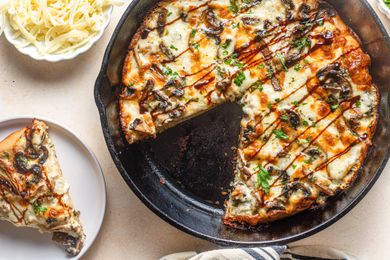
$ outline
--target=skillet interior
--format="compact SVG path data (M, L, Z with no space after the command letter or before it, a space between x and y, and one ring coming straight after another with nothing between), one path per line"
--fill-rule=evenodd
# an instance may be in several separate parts
M100 114L104 136L113 159L122 176L130 187L145 204L161 217L182 230L217 243L235 245L241 244L258 245L285 243L305 237L321 230L338 220L360 201L369 190L379 176L389 157L390 142L383 142L390 139L390 122L389 99L390 84L386 77L390 72L390 40L379 19L366 1L360 0L329 1L337 10L346 23L352 27L362 40L364 50L368 52L372 59L371 74L381 93L380 108L380 117L372 148L358 178L350 189L332 199L322 208L307 211L280 221L258 227L258 232L246 229L232 229L222 224L224 194L233 176L231 163L234 153L231 148L237 144L241 112L239 106L232 104L226 104L182 124L161 134L157 139L126 147L121 144L120 138L116 135L119 131L118 122L106 119L115 117L107 117L107 107L112 108L115 92L113 87L119 83L122 64L130 39L147 12L158 0L134 0L125 13L118 25L106 51L100 73L95 86L95 98Z

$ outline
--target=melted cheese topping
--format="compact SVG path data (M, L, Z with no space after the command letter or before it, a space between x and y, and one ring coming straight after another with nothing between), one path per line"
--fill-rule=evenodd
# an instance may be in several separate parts
M342 21L331 6L325 2L316 0L236 1L223 0L195 1L162 1L149 15L133 38L123 70L123 90L119 100L122 129L129 144L153 136L167 128L225 102L238 101L242 106L244 114L241 123L241 137L238 149L237 169L232 191L227 202L225 224L232 224L236 222L253 225L281 218L325 202L326 198L348 187L355 177L366 154L377 120L378 93L371 80L368 70L370 59L361 49L358 39Z

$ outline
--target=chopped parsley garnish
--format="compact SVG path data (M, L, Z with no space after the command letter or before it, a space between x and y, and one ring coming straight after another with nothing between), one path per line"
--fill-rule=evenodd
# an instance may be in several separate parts
M194 43L192 46L197 50L199 50L200 45L198 44L200 43Z
M310 158L306 160L303 162L307 164L312 164L314 160L313 158Z
M361 102L360 100L356 102L356 107L360 108L362 103ZM389 4L390 2L390 0L389 0Z
M280 98L277 98L276 97L275 102L279 102L280 100Z
M309 125L308 121L304 120L306 121L303 121L303 125L305 126L309 126Z
M284 131L280 129L277 129L273 131L274 135L279 139L286 140L288 140L289 137L288 136L285 132L284 134Z
M299 40L295 40L293 43L298 50L300 50L306 47L311 47L311 43L310 40L307 39L307 37L304 37Z
M230 5L228 7L229 10L236 14L237 13L239 12L239 6L237 4L236 0L229 0Z
M284 114L285 115L280 116L280 119L284 121L288 121L289 120L288 116Z
M294 67L295 72L296 71L300 71L301 70L301 66L298 62Z
M339 104L333 104L335 105L331 105L331 110L333 111L337 110L337 109L339 106Z
M237 54L233 54L232 56L224 61L225 64L234 66L240 68L241 68L245 65L243 63L236 59L238 56Z
M245 74L243 73L245 72L239 71L236 76L234 80L234 82L237 86L241 86L244 81L246 78Z
M163 67L163 74L166 75L172 75L173 72L171 68L167 67Z
M178 48L176 46L172 45L170 45L170 48L174 50L178 51Z
M44 213L48 210L46 209L48 208L41 206L37 201L33 203L34 212L35 214Z
M197 32L197 30L196 29L192 29L190 36L192 38L194 38Z
M297 166L294 164L293 163L292 168L295 170Z
M309 65L310 64L308 60L306 59L303 60L304 64Z
M222 78L224 78L226 76L226 72L220 67L219 66L216 68L218 75Z
M268 195L270 190L270 186L269 182L272 178L269 172L260 165L256 168L258 169L257 178L257 184L259 188L260 188Z
M261 64L257 66L258 69L262 69L266 67L264 63Z
M256 82L252 84L251 88L254 89L258 89L259 91L263 91L263 86L261 80L260 80L256 81Z
M318 25L323 26L324 24L324 19L320 19L319 21L318 19ZM389 2L390 2L390 1L389 0Z
M285 58L281 53L277 52L276 54L281 63L283 67L286 72L288 71L288 67L286 66L286 62Z
M239 28L240 26L240 22L236 22L238 23L233 23L232 26L232 28Z
M389 9L390 7L390 0L383 0L385 4Z
M227 39L224 44L223 44L220 46L224 49L227 49L230 45L232 40L231 39Z
M172 12L168 12L167 16L170 17L168 16L172 15Z
M291 102L293 105L297 107L298 105L299 107L299 102L298 101L295 101Z
M271 109L272 106L271 102L268 102L267 107L269 108L267 109Z

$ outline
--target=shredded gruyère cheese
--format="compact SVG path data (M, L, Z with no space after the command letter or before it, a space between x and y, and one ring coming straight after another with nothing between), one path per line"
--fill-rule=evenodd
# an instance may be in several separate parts
M104 11L111 5L118 3L111 0L6 0L6 2L0 3L0 14L2 14L2 20L0 27L4 27L5 18L15 32L14 37L21 39L20 47L31 45L35 46L41 54L58 54L70 52L85 44L100 31L105 19ZM0 33L4 28L0 28Z

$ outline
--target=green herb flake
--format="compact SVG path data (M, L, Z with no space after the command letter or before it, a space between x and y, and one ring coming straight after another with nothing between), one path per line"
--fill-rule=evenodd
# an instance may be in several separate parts
M192 29L190 36L192 38L194 38L197 32L197 30L196 29Z
M243 73L245 72L239 71L234 79L234 83L238 86L241 86L246 78L245 74Z
M297 166L294 164L293 163L292 168L295 170Z
M288 121L289 120L288 116L284 114L285 115L280 116L280 119L284 121Z
M197 50L199 50L200 45L198 44L200 43L195 43L192 45L194 49L195 48Z
M239 6L237 4L236 0L229 0L230 6L229 4L228 9L232 12L236 14L239 12Z
M171 75L173 71L172 70L171 68L167 67L163 67L163 74L166 75Z
M312 164L314 160L313 158L310 158L306 160L303 162L306 164Z
M362 103L361 102L360 100L356 102L356 107L360 108ZM389 0L389 4L390 2L390 0Z
M233 30L235 28L240 28L240 22L236 22L238 23L233 23L232 26Z
M281 53L277 52L276 54L281 63L283 67L286 72L288 71L288 67L286 66L286 62L285 58Z
M299 107L299 101L294 101L290 103L294 104L293 105L297 107L298 105Z
M264 63L261 64L257 66L258 69L262 69L266 67Z
M304 120L306 121L303 121L303 125L305 126L309 126L309 125L308 121Z
M176 46L172 45L170 45L170 48L174 50L178 51L178 48Z
M294 67L294 70L298 72L299 71L301 70L301 66L298 62Z
M34 213L37 215L37 214L41 213L45 213L47 210L47 208L42 206L36 201L33 204Z
M270 186L269 182L272 178L269 172L260 165L256 168L258 169L257 178L257 184L259 188L260 188L268 195L270 190Z
M168 12L167 17L168 15L168 17L172 15L172 12Z
M311 43L310 40L307 39L307 37L304 37L299 40L295 40L293 43L298 50L300 50L304 48L309 47L309 48L311 47Z
M337 109L339 106L339 104L333 104L335 105L331 105L331 110L333 111L337 110Z
M269 108L267 109L271 109L272 106L271 102L268 102L267 107Z
M254 89L256 89L260 91L260 92L263 91L263 86L261 80L260 80L256 81L256 82L252 84L251 88Z
M278 139L287 140L289 139L288 135L285 133L284 132L284 131L280 129L277 129L273 131L274 134Z
M223 44L220 46L224 49L227 49L231 43L231 40L229 39L227 39L224 44Z

